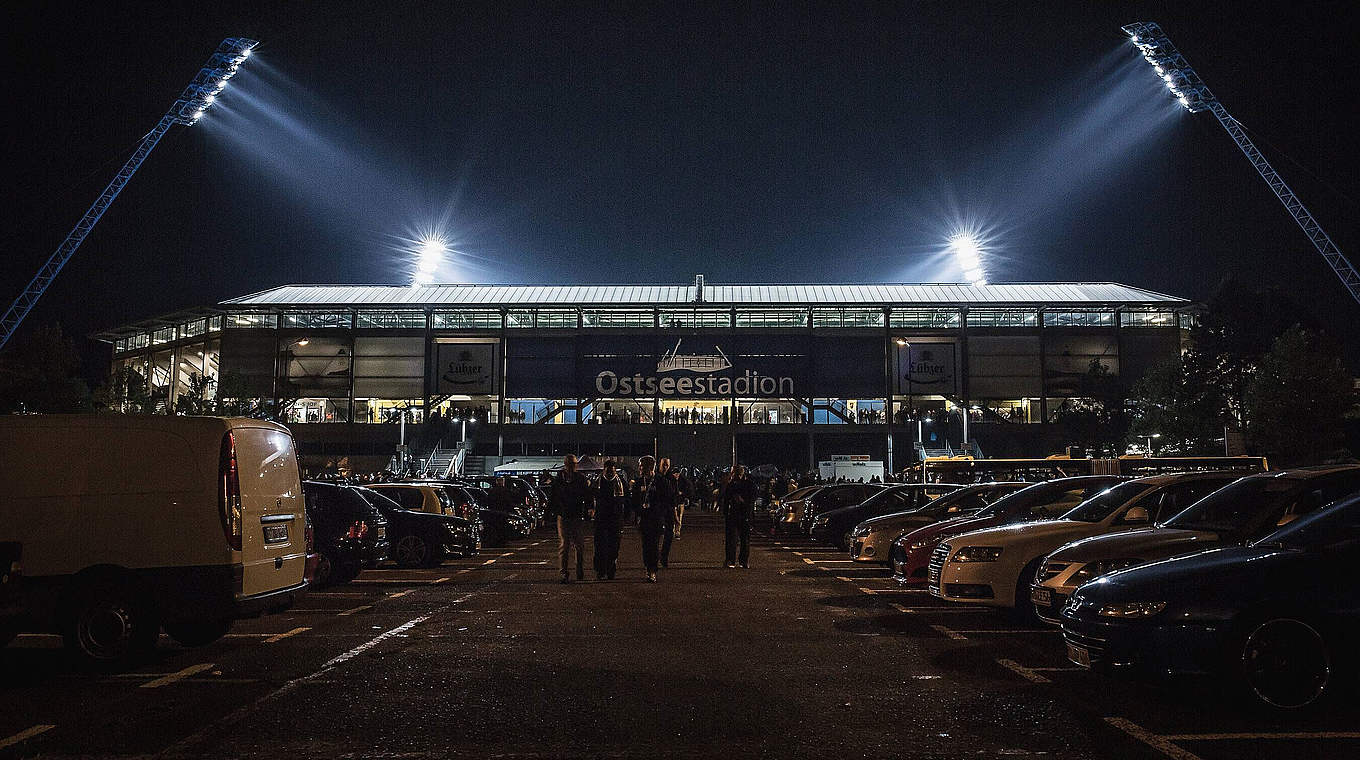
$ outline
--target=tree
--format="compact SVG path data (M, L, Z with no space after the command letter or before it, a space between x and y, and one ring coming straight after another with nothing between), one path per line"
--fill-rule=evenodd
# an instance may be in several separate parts
M89 387L78 375L81 361L73 343L56 324L38 328L10 344L0 356L0 413L67 413L87 411L92 407Z
M216 414L219 406L213 397L216 384L216 380L196 373L190 373L184 386L176 396L175 407L175 413L179 415L207 415Z
M1249 437L1259 452L1271 458L1274 464L1289 465L1341 456L1344 437L1342 419L1353 412L1357 401L1352 380L1340 359L1341 351L1317 334L1296 326L1277 338L1249 382L1245 399Z
M1129 423L1125 400L1127 392L1118 376L1110 372L1109 367L1096 359L1092 359L1085 374L1078 381L1077 398L1066 399L1056 412L1056 421L1070 443L1078 445L1093 453L1117 455L1125 450Z
M1159 453L1190 456L1214 455L1223 452L1222 439L1225 424L1231 415L1222 387L1215 383L1215 374L1212 368L1220 364L1217 357L1208 357L1192 348L1178 361L1165 362L1149 370L1134 386L1131 397L1131 435L1134 440L1157 435Z
M118 413L137 414L151 413L152 406L148 383L144 375L131 367L124 366L114 372L112 376L93 393L94 407L99 410Z

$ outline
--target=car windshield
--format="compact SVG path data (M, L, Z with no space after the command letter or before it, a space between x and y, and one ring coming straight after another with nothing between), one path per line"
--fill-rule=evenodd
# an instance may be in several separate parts
M1061 518L1086 522L1099 522L1108 517L1127 502L1149 488L1148 484L1136 481L1131 481L1111 487L1082 503L1061 517Z
M985 487L970 488L948 494L930 501L911 513L918 515L936 517L942 517L950 514L972 512L983 508L1015 490L1011 487L989 486Z
M374 490L366 488L355 488L354 491L359 494L370 504L385 513L395 510L401 510L402 508L399 504L386 496Z
M1315 549L1341 542L1352 542L1360 540L1360 498L1350 498L1344 501L1337 502L1306 517L1297 520L1257 540L1254 545L1276 545L1301 549Z
M1163 526L1177 529L1222 532L1250 536L1268 525L1272 529L1294 497L1304 489L1299 480L1275 478L1244 478L1213 492L1165 522Z
M912 510L919 504L921 489L912 487L888 488L875 493L863 502L862 506L877 512L887 513Z

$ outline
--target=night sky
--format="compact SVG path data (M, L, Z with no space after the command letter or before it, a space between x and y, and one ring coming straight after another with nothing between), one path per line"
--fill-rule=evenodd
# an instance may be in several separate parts
M1243 11L1244 4L1052 3L736 4L711 10L679 3L581 11L576 4L364 4L289 3L282 8L228 2L192 11L173 5L43 3L5 11L5 239L0 276L7 305L224 36L253 36L262 46L199 125L167 136L29 318L30 325L58 321L75 335L287 283L407 283L413 260L400 249L423 229L437 227L459 252L438 280L487 282L690 282L700 272L712 282L960 281L940 249L957 224L973 225L989 237L987 264L991 281L1115 281L1201 299L1229 272L1295 289L1317 318L1356 342L1360 310L1210 114L1191 115L1176 108L1118 29L1132 20L1158 21L1353 261L1360 261L1356 4L1342 3Z

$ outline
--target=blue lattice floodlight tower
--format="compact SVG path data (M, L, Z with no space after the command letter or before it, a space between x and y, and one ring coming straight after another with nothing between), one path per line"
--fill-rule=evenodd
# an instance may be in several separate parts
M1360 304L1360 275L1253 143L1240 123L1230 115L1175 46L1156 23L1141 22L1122 26L1123 30L1166 84L1172 96L1191 113L1210 111L1217 119L1285 207L1355 300Z
M212 105L227 83L258 43L246 38L228 38L222 42L212 56L153 129L145 135L132 155L122 166L112 180L0 319L0 349L8 342L17 328L159 141L173 125L193 126Z

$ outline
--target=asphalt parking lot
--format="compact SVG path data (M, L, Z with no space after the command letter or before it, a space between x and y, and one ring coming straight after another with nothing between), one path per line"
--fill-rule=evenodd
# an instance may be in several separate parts
M128 674L93 676L71 670L51 637L26 636L0 652L0 756L35 757L613 757L697 758L718 756L856 757L1251 758L1360 757L1357 699L1341 699L1328 710L1299 715L1270 714L1250 708L1211 683L1148 684L1112 680L1069 665L1056 630L1016 625L1007 615L939 603L924 592L902 590L882 571L853 565L843 554L802 541L758 539L750 570L723 569L719 518L692 514L658 585L644 583L635 532L626 531L619 580L558 585L554 537L546 529L527 541L426 570L370 569L352 584L313 592L289 612L240 622L226 639L200 649L182 649L163 637L155 660Z

